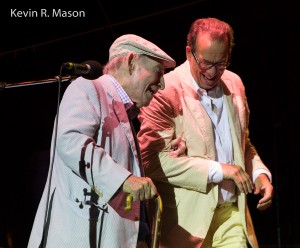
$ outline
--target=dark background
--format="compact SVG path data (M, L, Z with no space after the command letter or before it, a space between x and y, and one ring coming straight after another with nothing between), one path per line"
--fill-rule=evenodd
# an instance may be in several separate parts
M244 82L251 111L250 136L262 159L272 172L275 192L273 205L267 210L260 213L256 208L258 197L249 195L249 205L261 248L300 247L299 215L299 171L298 167L299 143L298 119L299 115L299 80L297 75L299 68L299 15L296 7L285 1L278 2L262 0L242 1L204 0L200 1L182 0L123 1L103 0L69 1L47 1L36 2L26 1L20 2L12 1L6 2L6 7L1 6L0 13L0 82L4 83L0 92L0 129L0 198L0 247L8 240L7 247L20 248L26 247L36 209L45 183L49 160L49 150L54 118L60 97L58 93L59 87L62 94L69 82L63 82L61 86L56 82L14 87L21 83L52 79L59 74L62 63L69 61L79 63L88 60L96 60L103 64L107 63L109 46L119 36L126 33L134 33L154 42L174 58L179 66L185 59L186 35L191 24L195 19L203 17L217 17L231 24L235 32L235 44L229 69L239 74ZM11 17L11 9L26 10L54 9L83 10L87 16L82 18L59 18ZM292 72L296 75L291 77Z

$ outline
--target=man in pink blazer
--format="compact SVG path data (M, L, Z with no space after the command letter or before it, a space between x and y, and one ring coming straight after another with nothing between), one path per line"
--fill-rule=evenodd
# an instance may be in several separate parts
M248 193L261 194L262 198L258 202L257 208L262 211L271 205L273 193L273 188L271 184L271 174L260 158L249 138L248 133L249 111L244 86L240 77L227 69L233 45L233 32L231 27L226 23L215 18L203 18L195 21L191 26L187 39L186 53L187 61L180 65L164 76L166 87L155 95L149 106L141 108L139 119L141 124L138 136L146 175L153 180L161 196L164 208L162 218L162 226L160 242L160 247L179 248L203 247L208 248L214 247L245 248L249 246L257 248L258 244L248 209L246 196ZM177 157L171 156L168 151L173 138L180 136L186 143L186 156Z
M175 66L175 61L161 49L149 41L132 34L128 34L117 38L109 49L109 61L103 70L104 75L94 80L90 80L80 77L71 83L66 90L60 104L57 126L53 133L51 158L53 162L50 166L47 182L44 191L34 222L28 245L29 248L47 247L52 248L97 248L101 247L118 248L124 248L147 247L146 236L150 234L145 215L145 200L150 199L157 195L157 191L151 179L144 177L139 148L136 139L130 120L136 116L138 107L147 106L157 91L164 88L163 76L165 68L171 68ZM129 193L133 196L132 211L125 211L126 199Z

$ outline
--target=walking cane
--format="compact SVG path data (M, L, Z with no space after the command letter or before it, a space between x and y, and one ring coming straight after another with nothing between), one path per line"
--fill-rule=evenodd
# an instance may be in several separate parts
M155 212L154 227L152 235L152 239L151 248L157 248L159 243L160 234L161 222L161 216L163 209L162 201L160 196L158 195L155 199L155 207L156 205ZM132 204L131 206L132 200L133 198L131 194L128 194L126 198L126 205L124 209L128 211L130 211L132 208Z

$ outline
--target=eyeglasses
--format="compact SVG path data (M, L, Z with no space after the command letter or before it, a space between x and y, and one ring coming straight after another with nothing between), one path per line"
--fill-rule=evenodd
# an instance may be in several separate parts
M212 67L216 67L217 70L224 70L229 66L230 62L229 58L227 61L228 62L219 62L215 63L209 62L203 59L202 59L199 61L195 55L193 51L191 51L192 54L196 62L201 70L206 70L204 71L211 69Z

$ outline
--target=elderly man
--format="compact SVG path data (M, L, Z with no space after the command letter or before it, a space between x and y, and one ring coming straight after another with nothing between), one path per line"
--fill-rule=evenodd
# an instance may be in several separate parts
M150 234L149 227L145 217L145 201L157 195L157 191L151 179L144 177L139 148L130 119L136 116L138 108L148 105L154 94L165 86L163 76L165 69L175 67L175 61L156 45L138 36L132 34L128 34L120 37L114 41L109 50L109 61L103 70L103 75L95 80L90 80L80 77L71 83L66 90L60 105L57 125L54 129L52 143L52 160L46 185L35 219L28 246L30 248L45 247L56 248L103 247L116 248L147 247L146 237ZM133 199L131 212L124 210L126 197L130 193Z

